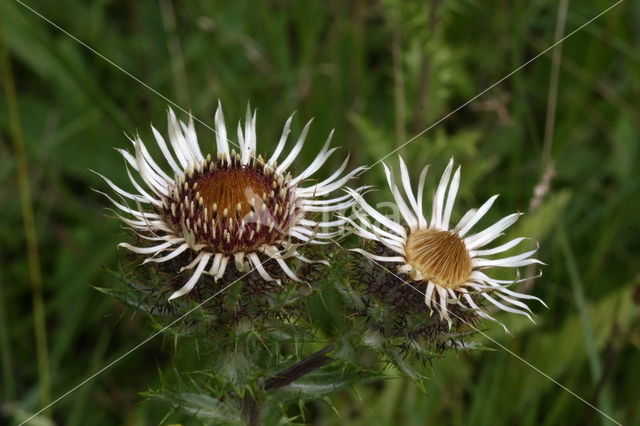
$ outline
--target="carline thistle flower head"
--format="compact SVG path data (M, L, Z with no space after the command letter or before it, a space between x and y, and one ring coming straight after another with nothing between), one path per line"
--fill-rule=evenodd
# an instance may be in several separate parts
M241 273L255 268L264 280L276 281L263 266L263 262L272 258L290 279L299 280L285 260L292 257L304 262L314 262L302 255L297 248L304 244L324 244L337 235L335 228L345 223L342 219L316 221L308 216L313 213L330 213L348 208L353 202L349 194L333 198L324 198L345 185L361 168L344 174L348 161L348 156L337 170L326 179L304 187L303 182L314 175L338 148L329 148L333 132L310 165L295 177L287 171L303 148L311 122L307 123L293 147L286 151L292 116L287 121L275 150L269 158L256 157L256 115L248 107L244 129L239 122L237 130L239 152L230 149L221 105L215 113L216 156L202 155L191 116L187 124L178 120L172 110L168 110L168 126L169 142L152 126L154 137L170 169L169 174L153 158L139 137L132 139L134 154L118 149L128 165L136 171L146 188L127 170L129 178L137 193L127 192L99 174L125 203L121 203L106 195L115 206L126 214L117 216L142 239L149 242L149 246L139 247L126 243L119 245L136 253L150 256L144 262L166 262L189 250L194 253L194 259L180 270L196 268L191 277L169 300L179 297L191 291L202 274L211 274L216 280L223 277L230 260Z
M348 189L364 213L354 208L353 218L346 218L357 235L381 244L392 251L392 255L377 255L358 248L353 250L375 261L401 264L397 268L398 273L407 274L424 294L425 303L451 325L449 304L455 304L475 311L479 317L496 321L476 303L481 298L504 311L525 315L531 319L529 307L518 299L533 299L545 303L533 296L512 291L509 286L527 279L502 280L491 277L483 271L492 268L515 268L542 262L531 257L537 250L527 251L521 254L497 259L487 257L512 249L527 238L517 238L494 248L483 248L502 235L503 231L516 222L521 213L510 214L487 228L472 234L472 229L488 211L498 196L494 195L479 208L469 210L455 226L450 226L453 208L460 182L460 167L455 171L452 180L453 158L449 163L441 178L433 198L431 217L429 221L423 212L423 197L425 181L429 166L424 168L419 178L417 194L413 193L408 170L404 161L400 156L399 161L404 196L397 187L391 169L383 163L387 181L398 209L405 223L398 223L385 216L365 201L361 194Z

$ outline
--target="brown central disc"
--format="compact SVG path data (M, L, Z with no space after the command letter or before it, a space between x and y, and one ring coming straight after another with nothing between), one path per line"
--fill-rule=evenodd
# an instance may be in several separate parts
M431 281L443 287L454 289L459 287L465 283L472 271L471 259L461 238L456 233L434 229L423 229L411 233L408 238L406 249L407 262L421 273L422 277L426 280Z
M260 206L265 195L270 193L271 189L262 177L250 170L238 168L238 169L217 170L214 174L201 178L197 183L197 190L203 200L203 205L211 210L216 210L222 213L226 208L229 213L235 213L241 218L248 214L251 210L251 206Z
M183 237L188 244L197 244L205 247L213 253L233 254L256 251L262 246L275 244L288 237L288 230L301 214L295 202L295 186L290 184L291 178L289 174L283 176L259 157L243 164L236 152L229 156L222 156L216 160L206 159L177 180L175 186L163 201L162 212L165 220L178 236Z

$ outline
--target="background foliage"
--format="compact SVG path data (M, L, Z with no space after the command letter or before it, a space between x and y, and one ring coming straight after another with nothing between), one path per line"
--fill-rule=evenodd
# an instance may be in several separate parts
M269 152L288 114L297 110L296 128L313 115L315 122L303 157L310 160L332 127L336 129L336 141L352 153L353 164L371 164L551 44L562 26L567 34L610 5L612 1L498 1L466 0L410 2L392 0L223 2L89 1L28 2L38 11L136 77L210 125L217 100L222 100L229 123L240 118L249 100L258 110L259 146ZM640 424L637 390L640 368L638 227L640 88L640 3L627 0L594 23L408 145L402 152L414 171L431 162L437 175L452 155L464 166L458 214L498 192L502 195L487 222L516 209L528 213L512 233L533 235L540 240L540 258L549 265L530 292L544 299L551 309L537 309L536 323L500 314L513 333L507 336L498 325L484 324L490 336L624 424ZM88 169L98 170L126 185L125 169L113 147L129 147L123 132L150 138L149 121L164 129L166 101L13 0L0 2L0 28L3 57L11 60L13 83L4 62L0 124L0 334L2 415L15 421L37 410L42 389L55 398L153 332L146 318L92 287L114 287L115 279L109 272L123 255L114 245L126 236L115 220L105 219L105 200L89 189L105 187ZM481 342L497 351L446 354L435 362L424 393L405 377L362 385L305 408L305 421L323 424L606 424L605 418L487 339ZM194 423L193 419L172 411L144 390L160 387L195 362L165 335L152 340L52 408L56 423L72 425ZM46 351L35 343L44 330L34 326L33 283L41 275L47 334ZM361 179L380 188L371 199L389 198L379 165ZM21 201L26 195L34 213L34 225L23 223ZM214 133L199 125L202 145L214 143ZM23 133L24 157L13 147L17 128ZM39 258L28 241L34 230ZM21 173L19 159L27 160L28 174ZM534 198L534 188L541 183L543 196ZM15 99L19 120L10 108ZM208 407L209 401L190 401Z

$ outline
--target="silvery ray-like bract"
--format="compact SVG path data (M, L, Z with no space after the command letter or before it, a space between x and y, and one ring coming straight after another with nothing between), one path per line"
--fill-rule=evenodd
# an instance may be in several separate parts
M527 299L541 300L533 296L512 291L509 287L527 279L517 277L512 280L496 279L486 274L488 268L516 268L542 262L532 257L538 249L511 256L500 258L493 256L512 249L528 238L517 238L493 248L485 248L518 220L520 213L510 214L485 229L472 233L472 228L483 218L499 195L494 195L479 208L469 210L454 227L450 225L454 205L460 182L460 166L455 172L452 179L453 159L448 163L433 197L431 216L428 220L423 210L423 197L425 182L429 166L422 169L416 194L412 189L409 172L404 160L400 157L399 162L404 195L397 186L391 169L383 163L388 184L404 223L399 223L382 214L369 204L360 193L347 189L356 201L352 217L346 218L357 235L381 244L390 250L389 255L377 255L358 248L353 250L375 261L381 262L398 263L397 272L407 274L425 294L425 304L451 325L451 318L448 305L455 303L473 310L482 318L494 320L477 302L482 298L501 310L526 316L531 319L529 307L520 300Z
M337 235L337 228L345 223L343 219L325 219L331 214L348 208L354 203L349 194L331 198L326 197L344 186L361 168L345 173L349 156L326 180L307 182L338 148L330 148L332 132L314 160L295 177L288 170L302 149L311 123L307 123L295 144L289 149L287 142L292 116L287 121L274 152L267 160L256 154L256 114L247 109L245 125L238 124L237 133L239 152L230 149L222 109L219 105L215 115L216 155L203 155L196 134L192 117L185 123L178 120L172 110L168 111L168 141L152 126L154 137L169 167L168 171L156 162L138 135L132 139L134 153L119 149L127 164L136 171L141 182L127 168L128 176L136 192L132 193L117 186L109 179L100 175L118 196L119 201L107 195L115 207L123 213L116 214L132 231L150 244L138 247L125 242L119 245L136 253L149 256L144 262L166 262L190 250L194 259L180 270L195 269L190 279L170 296L170 300L190 292L203 274L211 274L216 280L223 277L230 260L241 273L255 268L264 280L277 281L264 269L263 262L272 258L290 279L299 280L285 259L296 258L303 262L313 262L298 251L302 244L325 244ZM315 221L310 214L321 214L323 218Z

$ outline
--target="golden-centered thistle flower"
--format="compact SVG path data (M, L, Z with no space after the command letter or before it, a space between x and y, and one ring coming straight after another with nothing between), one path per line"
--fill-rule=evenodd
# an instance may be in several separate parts
M139 247L124 242L119 245L137 253L150 256L144 262L166 262L189 250L195 253L193 261L181 269L196 269L191 277L169 300L190 292L204 272L218 279L223 277L230 259L240 272L248 271L252 265L266 281L276 281L263 266L260 253L274 259L287 276L294 280L299 280L284 260L292 256L304 262L312 262L297 251L300 244L325 244L338 233L333 228L344 224L344 220L316 221L308 217L311 212L330 213L348 208L353 202L348 195L328 199L323 198L343 186L360 168L344 174L349 158L328 178L306 187L302 183L317 172L337 148L330 148L331 134L317 156L305 170L295 177L287 171L303 147L311 122L307 123L294 146L285 154L292 116L288 119L275 150L267 160L256 156L256 115L248 109L244 129L238 124L239 153L230 149L222 110L219 106L215 116L216 156L203 156L196 135L192 117L187 124L178 120L172 110L168 112L169 146L159 131L151 127L157 143L170 169L168 174L153 158L139 137L132 139L134 154L119 150L126 161L139 175L146 189L128 172L130 180L138 193L131 193L121 189L104 176L100 175L125 203L121 203L109 197L113 204L128 216L118 215L139 237L150 242L150 246ZM282 163L276 162L284 155Z
M503 280L490 277L483 271L493 268L515 268L542 262L531 257L537 250L527 251L521 254L497 259L488 257L510 250L527 238L517 238L494 248L483 248L504 234L505 230L516 222L521 213L515 213L507 216L485 229L475 233L469 233L491 207L497 197L493 196L479 208L469 210L455 226L449 226L460 181L460 166L455 172L452 179L453 158L449 163L442 176L433 198L431 217L429 221L423 212L423 195L428 166L421 172L416 195L412 190L408 170L404 161L400 158L400 169L404 195L397 187L390 168L383 164L387 180L399 212L404 220L403 224L395 222L378 211L364 200L360 193L347 189L364 213L354 210L355 220L346 218L359 236L382 244L395 253L392 257L373 254L361 249L352 249L371 259L383 262L400 263L396 271L405 273L425 291L425 302L429 308L437 310L441 318L452 324L448 305L454 303L473 310L481 317L496 320L476 304L477 298L483 298L501 310L524 315L531 319L529 306L517 299L533 299L545 304L536 297L513 291L508 287L525 279Z

